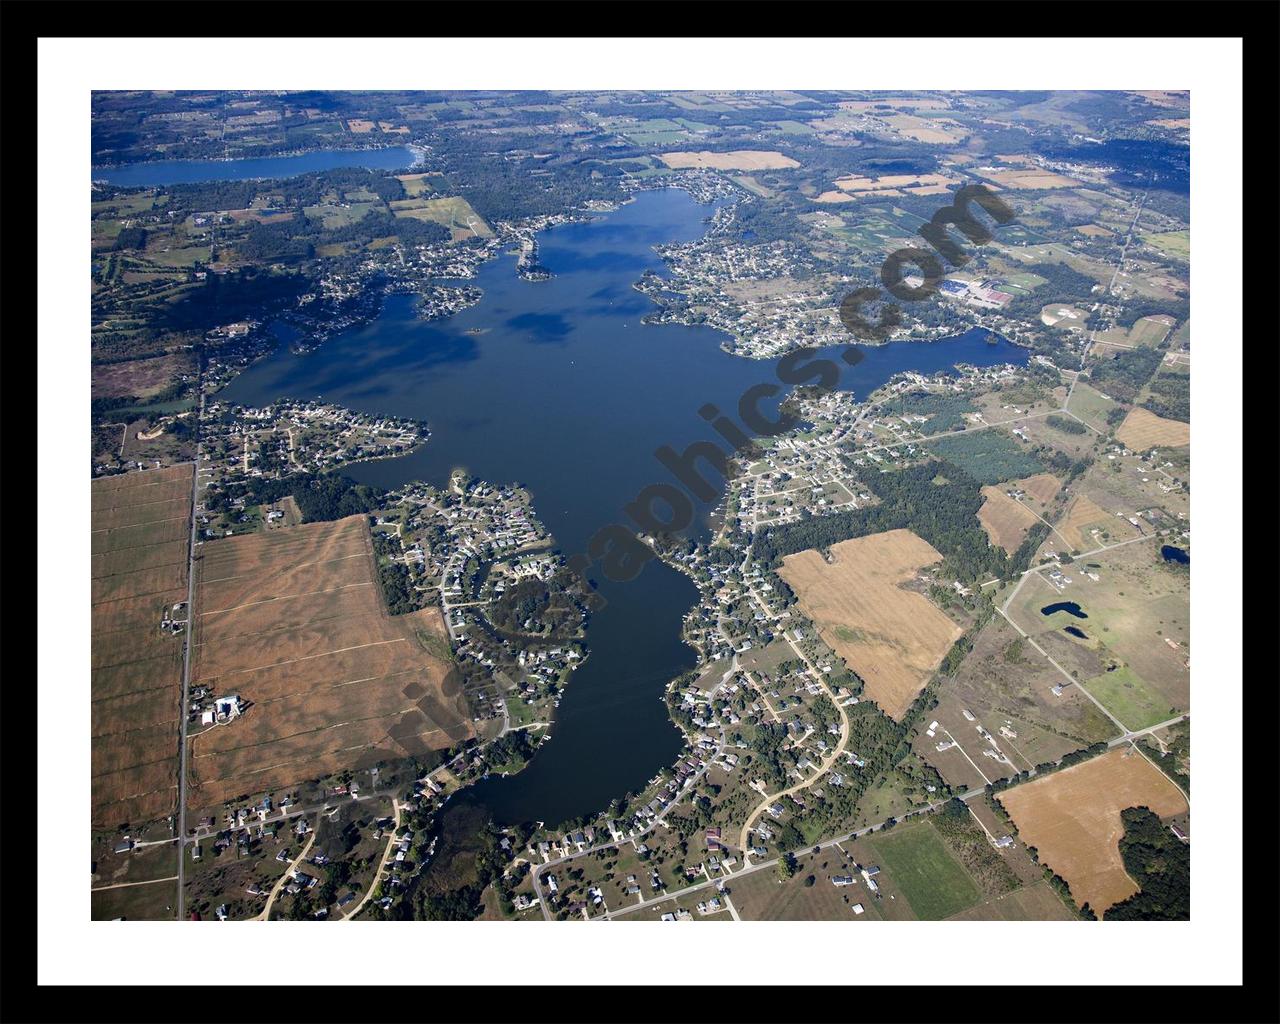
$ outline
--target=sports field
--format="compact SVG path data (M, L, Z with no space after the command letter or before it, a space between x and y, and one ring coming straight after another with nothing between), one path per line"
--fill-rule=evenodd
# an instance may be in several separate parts
M800 607L817 625L825 641L864 679L865 693L892 717L900 718L963 630L921 594L901 587L922 567L941 560L941 554L910 530L900 529L840 542L831 548L832 562L828 563L816 549L785 556L780 574L796 594Z
M1087 902L1101 917L1102 911L1137 891L1137 886L1124 870L1118 846L1123 830L1120 813L1125 808L1143 806L1166 818L1188 811L1186 799L1167 777L1131 747L1122 747L1051 775L1008 789L997 797L1015 821L1022 841L1036 849L1040 860L1067 881L1079 906Z
M192 662L192 686L208 686L216 696L237 695L249 705L239 717L203 729L192 738L189 758L192 807L200 807L318 777L341 768L355 769L448 746L474 736L470 715L455 674L436 652L445 627L435 608L393 618L386 613L375 577L371 542L365 516L352 516L335 522L315 523L221 540L205 545L197 565L195 640Z
M91 752L91 815L94 826L107 827L150 821L173 813L176 802L183 627L164 627L164 620L185 622L188 593L187 569L193 465L183 465L94 480L91 486L92 529Z

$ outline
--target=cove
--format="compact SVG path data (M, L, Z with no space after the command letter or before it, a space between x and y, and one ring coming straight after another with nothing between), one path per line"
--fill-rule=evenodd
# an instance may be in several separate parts
M321 150L290 156L221 160L183 161L148 161L92 170L92 180L124 187L150 187L210 181L236 181L292 177L306 173L341 168L359 168L381 170L409 169L415 162L415 154L405 146L366 150Z
M539 283L518 279L512 254L487 262L472 283L485 293L478 304L444 321L423 322L414 315L414 296L391 295L373 323L338 334L310 353L296 355L283 346L232 381L218 397L250 405L317 397L368 413L413 417L429 422L432 437L421 449L403 458L348 466L343 472L359 481L391 488L419 478L443 486L455 466L491 482L520 482L533 492L535 509L567 556L584 551L594 531L611 522L628 522L622 509L648 484L675 482L653 454L664 443L680 451L696 439L725 443L697 413L709 401L736 418L738 399L750 385L777 382L773 362L749 360L722 351L723 334L707 327L640 324L655 305L631 287L646 270L665 271L652 245L697 239L713 207L697 203L681 190L639 192L635 201L591 221L557 226L539 235L539 259L555 276ZM688 578L655 560L633 582L612 582L588 568L607 604L589 620L587 662L572 675L549 740L520 774L483 781L450 802L482 804L498 822L538 820L551 824L605 809L613 798L638 789L681 751L682 741L661 700L666 683L695 664L695 653L681 641L681 619L698 598ZM980 366L1027 362L1027 351L1003 340L989 345L986 330L972 330L937 343L901 342L862 349L866 357L854 368L841 362L839 346L820 353L841 365L840 388L863 397L902 370L931 374L965 363ZM772 419L787 389L759 406ZM692 534L705 535L707 503ZM722 491L721 480L709 471L707 479Z

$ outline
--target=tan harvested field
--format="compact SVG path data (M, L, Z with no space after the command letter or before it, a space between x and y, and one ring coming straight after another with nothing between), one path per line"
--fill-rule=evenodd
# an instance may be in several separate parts
M1106 511L1084 494L1078 494L1068 506L1061 522L1055 524L1056 533L1072 544L1074 550L1085 551L1098 547L1100 542L1087 531L1091 526L1107 530L1112 536L1112 540L1122 540L1136 535L1136 531L1124 520Z
M968 130L958 123L947 119L929 119L907 114L897 114L882 118L899 135L916 141L928 143L949 144L961 141L969 135Z
M828 564L816 549L786 556L780 573L797 596L801 608L817 625L825 641L863 678L866 693L891 717L900 718L963 630L923 596L900 585L914 577L919 568L941 560L939 552L909 530L900 529L837 543L831 549L833 564Z
M945 186L960 183L961 179L951 176L934 173L925 174L889 175L872 178L858 175L848 175L835 180L834 184L840 189L851 192L868 193L886 189L906 189L910 191L917 191L922 188L939 187L946 192Z
M1026 478L1009 482L1014 486L1023 489L1028 496L1041 506L1047 506L1057 494L1061 487L1061 483L1058 478L1048 473L1042 473Z
M1167 777L1132 748L1118 748L1103 755L1048 776L1008 789L997 797L1015 821L1022 841L1036 848L1040 860L1067 881L1079 906L1087 902L1098 914L1136 892L1138 887L1124 870L1118 847L1123 828L1119 812L1129 807L1146 806L1165 819L1189 811L1185 797Z
M1028 531L1039 521L1035 513L1007 494L1007 486L988 485L983 487L981 492L986 500L976 514L992 545L1001 547L1011 555L1020 546Z
M1117 438L1133 451L1144 451L1153 447L1164 447L1185 446L1189 444L1190 427L1189 423L1163 418L1141 407L1133 407L1116 433Z
M977 172L983 177L1004 187L1015 190L1033 190L1077 187L1081 182L1063 175L1043 170L1026 168L1008 169L978 168Z
M412 218L437 223L449 229L451 233L451 241L460 241L473 237L492 237L493 231L462 196L453 196L430 199L416 198L392 201L391 206L395 216L401 218Z
M798 162L777 151L746 151L718 152L701 151L693 152L672 152L660 154L660 158L670 167L675 169L694 168L709 168L721 170L751 171L794 168L801 166Z
M374 574L374 558L365 516L353 516L336 522L305 524L206 544L197 565L196 636L192 665L192 685L208 685L216 695L236 694L250 704L238 719L202 730L191 739L190 764L194 806L204 806L318 777L343 768L359 768L452 745L474 735L469 710L452 667L428 652L424 638L438 645L446 630L436 608L394 617L386 613Z
M954 921L1028 921L1073 920L1073 914L1045 880L1032 885L967 909L947 919Z
M183 637L161 631L161 619L174 605L187 600L187 562L193 465L184 465L96 480L91 485L92 548L91 587L91 820L96 827L115 827L125 822L142 823L174 812L176 793Z

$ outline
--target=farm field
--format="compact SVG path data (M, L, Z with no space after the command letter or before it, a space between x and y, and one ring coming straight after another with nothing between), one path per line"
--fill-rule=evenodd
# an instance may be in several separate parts
M918 918L922 920L940 920L960 912L978 901L981 895L976 883L948 851L943 841L931 824L925 823L896 828L890 832L876 835L870 843L880 857L879 865L892 876Z
M436 223L450 229L452 241L459 241L474 237L492 237L493 231L462 196L429 199L410 199L393 201L390 205L396 217L407 217Z
M176 803L183 636L162 628L166 617L185 622L188 593L187 569L193 465L187 464L95 480L91 485L92 532L91 751L91 815L94 826L107 827L145 822L172 814Z
M1138 676L1127 689L1120 683L1098 685L1119 699L1134 700L1139 719L1155 714L1158 722L1190 707L1189 656L1189 592L1186 577L1162 565L1158 543L1154 540L1107 551L1066 569L1072 582L1060 593L1038 574L1029 579L1008 613L1032 636L1072 625L1086 633L1088 640L1069 643L1092 653L1100 667L1094 672L1084 663L1079 678L1089 684L1119 660ZM1074 601L1088 618L1080 619L1058 610L1046 617L1040 609L1060 601ZM1110 708L1130 729L1140 726ZM1095 582L1085 571L1100 577Z
M730 170L751 171L795 168L801 166L798 162L776 151L743 150L728 152L671 152L660 154L661 160L672 169L695 168L711 168L719 170Z
M1123 829L1119 812L1129 807L1146 806L1165 819L1188 811L1187 802L1174 783L1132 748L1118 748L1088 761L1004 791L997 798L1016 822L1021 840L1037 849L1039 859L1067 881L1079 906L1087 902L1100 917L1105 909L1135 893L1138 887L1124 870L1118 846Z
M1101 507L1086 494L1077 493L1068 506L1061 520L1054 524L1056 533L1077 551L1091 550L1103 543L1112 543L1137 537L1138 533L1127 520Z
M796 594L801 608L817 625L825 641L865 680L866 692L889 716L900 718L963 630L919 593L903 589L901 584L913 578L917 569L941 560L940 553L909 530L901 529L840 542L831 548L833 562L829 565L815 549L786 556L780 574Z
M1190 230L1181 230L1140 236L1143 241L1156 248L1165 255L1176 259L1185 261L1189 260L1190 248Z
M1133 451L1144 451L1153 447L1171 447L1188 445L1190 441L1190 424L1176 420L1163 418L1141 407L1133 407L1116 433L1117 438Z
M436 608L391 618L385 611L376 581L370 537L364 517L354 516L334 522L314 523L206 543L198 561L192 685L209 687L214 696L238 695L248 706L241 715L193 734L189 756L193 807L210 807L242 794L262 792L345 768L359 769L386 760L446 747L474 735L470 715L455 675L436 652L445 627Z
M174 916L175 887L173 881L158 881L150 884L124 886L96 890L91 893L91 920L98 921L119 919L137 921L151 921L172 920Z
M1022 921L1073 920L1074 916L1046 880L986 902L980 903L952 916L949 920L966 921Z
M988 778L1007 775L1117 734L1117 728L1076 687L1067 687L1057 696L1051 690L1065 681L1042 654L1026 643L1003 617L996 616L976 635L973 649L952 678L939 706L929 716L952 734ZM984 778L957 749L938 752L935 744L948 738L941 733L929 738L922 731L916 742L917 750L939 769L951 785L984 785ZM1076 670L1084 680L1105 670L1098 656L1086 647L1041 634L1037 640L1067 671ZM1012 767L979 754L987 745L976 732L976 724L982 724L995 738L1013 763ZM1017 735L1009 739L999 732L1006 724ZM973 723L962 715L964 709L976 717Z
M999 546L1011 555L1020 546L1028 531L1039 521L1036 513L1009 495L1006 488L989 485L980 490L985 500L977 515L992 545Z
M1105 433L1110 430L1107 420L1107 415L1112 409L1117 408L1117 403L1107 396L1100 393L1082 381L1078 381L1067 405L1067 410L1096 429Z

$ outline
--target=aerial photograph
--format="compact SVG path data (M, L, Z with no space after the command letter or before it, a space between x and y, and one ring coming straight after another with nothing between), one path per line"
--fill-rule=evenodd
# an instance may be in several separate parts
M1191 91L722 90L93 90L90 106L89 304L90 431L74 469L91 497L91 666L64 700L91 703L89 822L69 803L62 832L90 839L92 921L476 921L553 923L1191 920Z

